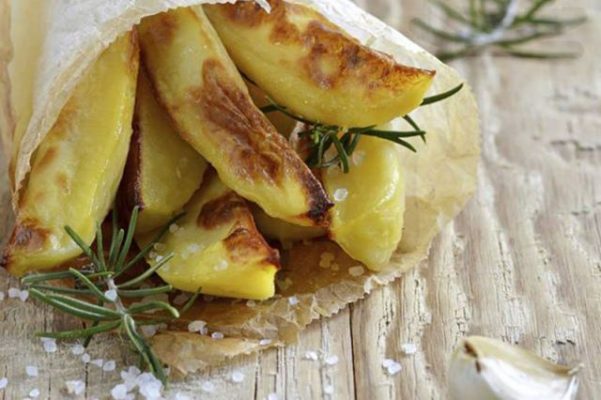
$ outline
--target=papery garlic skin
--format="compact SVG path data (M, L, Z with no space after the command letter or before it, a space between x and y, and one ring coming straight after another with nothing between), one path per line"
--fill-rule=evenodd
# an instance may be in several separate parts
M517 347L492 339L481 337L470 337L463 340L460 346L455 352L451 361L449 373L449 390L451 399L460 400L568 400L575 399L578 387L577 373L580 367L571 368L554 364L532 353Z

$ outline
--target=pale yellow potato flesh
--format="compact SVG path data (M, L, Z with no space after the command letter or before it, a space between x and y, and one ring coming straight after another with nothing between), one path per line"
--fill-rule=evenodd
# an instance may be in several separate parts
M145 18L139 27L142 55L150 77L161 103L165 106L175 123L179 134L199 152L217 171L222 181L244 198L258 204L270 215L296 224L308 226L323 225L327 222L327 211L331 205L320 183L286 141L253 103L243 80L213 28L201 9L182 8Z
M227 187L214 174L205 178L201 188L186 206L183 218L175 224L156 247L156 254L152 254L147 261L152 266L169 254L173 254L173 258L157 272L160 277L175 288L190 292L200 291L205 294L226 297L261 300L268 299L275 294L275 275L279 267L279 254L267 244L256 228L247 202ZM137 238L142 244L146 238Z
M398 246L402 237L405 206L405 184L403 168L396 144L377 138L363 136L353 157L350 172L345 174L338 168L331 168L322 176L326 189L336 203L331 212L332 218L330 230L330 237L339 244L349 256L363 263L371 270L378 271L387 263Z
M253 207L253 215L257 226L260 232L267 238L277 240L284 244L288 244L294 242L312 239L325 236L327 235L327 230L320 227L308 227L291 224L279 219L271 217L258 207Z
M271 0L272 10L269 14L254 2L239 2L235 4L203 5L204 9L238 68L279 104L312 121L344 127L362 127L382 124L404 115L420 105L433 79L434 72L398 64L390 57L364 46L320 14L307 6L276 0Z
M148 232L163 226L183 209L185 205L199 188L208 164L195 150L178 135L168 114L157 102L143 67L139 75L134 120L134 130L124 176L118 196L118 202L122 215L129 215L135 206L141 207L135 233Z
M137 35L129 32L111 45L99 58L75 89L73 94L61 112L56 123L35 153L30 174L19 203L15 227L1 262L13 275L20 276L29 271L53 268L80 255L81 251L64 230L65 225L72 227L89 245L94 241L96 225L102 221L111 207L124 169L132 130L131 125L135 98L139 59Z

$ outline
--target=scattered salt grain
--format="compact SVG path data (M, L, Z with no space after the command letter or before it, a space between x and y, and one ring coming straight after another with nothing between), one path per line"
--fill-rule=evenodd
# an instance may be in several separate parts
M317 352L313 351L307 351L306 353L305 351L304 359L313 361L317 361L318 360L318 356Z
M391 359L385 359L382 363L382 367L387 371L388 375L392 375L391 376L396 374L402 370L402 368L401 364Z
M220 332L214 332L211 334L211 338L215 340L220 340L224 338L224 334Z
M344 188L338 188L340 189L336 189L333 194L333 197L336 202L341 202L345 201L348 197L349 193L348 189Z
M114 371L116 367L116 362L113 360L108 360L103 366L103 371L107 372Z
M28 299L29 295L29 292L26 290L21 290L19 293L19 299L23 302L24 302Z
M71 348L71 353L74 355L82 355L85 351L85 350L84 346L78 343L78 344L73 345Z
M198 320L197 321L193 321L189 323L188 327L188 331L191 332L197 332L203 335L207 333L206 321Z
M173 303L176 305L182 305L186 303L189 299L190 297L188 294L184 293L180 293L173 299Z
M187 247L187 252L191 253L192 254L199 252L201 249L201 247L197 244L192 244Z
M158 328L156 325L145 325L140 327L142 334L146 337L151 337L157 334Z
M412 343L406 343L401 345L401 349L405 355L412 355L416 353L417 351L417 345Z
M170 233L174 233L178 231L181 228L176 224L171 224L169 227L169 229Z
M232 382L237 383L241 383L244 381L245 377L245 376L241 371L237 371L237 370L233 372L231 378Z
M328 384L324 386L324 390L323 388L325 394L332 395L334 392L334 386Z
M48 338L42 338L42 342L44 350L48 353L52 353L56 352L58 348L56 343L56 339Z
M262 339L259 341L259 345L262 346L267 346L271 344L272 342L272 340L270 339Z
M216 271L222 271L228 268L228 264L229 265L227 261L222 259L212 267Z
M359 151L354 151L352 157L352 161L355 166L358 166L362 164L366 155L365 151L357 150Z
M117 291L114 289L110 289L106 291L105 290L104 294L106 298L113 302L116 300L117 300L118 296Z
M365 272L365 269L361 266L356 266L355 267L351 267L348 271L351 276L356 277L362 276Z
M213 393L215 390L215 386L212 382L206 381L204 382L203 382L201 386L201 390L206 393Z
M25 368L27 376L32 377L37 377L38 375L38 367L29 365Z
M36 388L33 388L29 393L29 397L31 398L35 398L39 397L40 393L40 390Z
M256 307L257 304L256 301L252 300L248 300L246 303L247 307L252 308Z
M175 394L174 399L175 400L192 400L191 397L185 394L179 392Z
M154 244L153 247L156 251L160 252L166 249L166 245L161 243L158 243L158 242Z
M78 380L70 380L72 381L67 381L65 382L68 394L75 395L80 395L84 393L85 389L86 386L84 381Z
M8 383L8 379L5 377L4 377L0 379L0 390L5 389L7 387Z
M102 359L95 359L91 361L90 360L90 364L94 365L100 368L102 368L104 363L104 360Z
M165 256L157 255L155 259L156 264L157 263L161 263L159 262L163 261L164 257Z
M137 384L137 379L141 372L138 368L134 366L131 366L126 370L121 371L120 375L122 380L128 391L133 389Z
M324 360L325 364L331 366L336 365L339 361L339 360L338 356L334 355L329 355L331 356L327 356Z
M157 399L161 398L161 392L163 388L162 382L155 377L150 373L141 373L136 380L137 385L139 386L139 394L148 399Z
M114 386L111 391L111 396L116 400L122 400L126 399L128 390L127 389L126 385L122 384L117 384L119 385Z
M20 289L11 287L11 288L8 289L8 297L11 298L18 298L20 295Z
M271 393L267 396L266 400L279 400L279 395L278 397L277 393Z
M91 359L90 355L88 353L84 353L81 358L81 361L85 363L89 363Z
M292 296L288 298L288 301L290 305L294 306L298 305L299 301L297 297L296 296Z

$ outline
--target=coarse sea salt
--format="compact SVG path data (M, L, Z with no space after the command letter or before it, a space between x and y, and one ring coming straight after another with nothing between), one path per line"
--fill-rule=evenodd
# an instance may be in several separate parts
M118 294L116 290L114 289L110 289L104 292L104 296L112 302L114 302L117 300L118 296Z
M227 269L229 265L227 261L222 259L213 266L213 269L216 271L222 271Z
M155 336L158 330L158 326L154 325L143 325L145 326L141 326L140 329L142 333L145 337L150 337Z
M66 381L65 383L67 390L68 394L75 395L80 395L84 393L85 389L86 386L84 381L78 380L73 380L69 381Z
M267 346L271 344L272 342L272 340L270 339L262 339L259 341L259 345L262 346Z
M85 363L89 363L91 359L91 357L88 353L84 353L81 358L81 361Z
M333 194L333 199L337 202L341 202L345 201L348 197L349 193L348 189L344 188L338 188L340 189L336 189Z
M215 340L220 340L224 338L224 334L220 332L214 332L211 334L211 338Z
M0 390L5 389L7 387L8 383L8 379L5 377L4 377L0 379Z
M74 344L71 348L71 353L74 355L82 355L85 351L85 350L84 346L78 343L76 344Z
M44 350L48 353L52 353L56 352L58 348L56 343L56 339L48 338L42 338L42 342Z
M241 371L235 370L237 371L233 371L231 377L232 382L236 383L240 383L244 381L245 377L245 376Z
M313 351L306 351L304 355L304 359L313 361L317 361L318 360L318 356L317 352Z
M202 391L208 393L213 393L215 390L215 384L209 381L206 381L202 383L201 388Z
M124 400L128 394L127 392L128 392L126 385L122 384L118 384L112 388L111 392L111 396L116 400Z
M28 299L29 295L29 292L26 290L21 290L19 293L19 299L23 302L24 302Z
M348 271L351 276L356 277L362 276L365 272L365 269L361 266L356 266L355 267L351 267Z
M290 305L295 306L299 304L299 300L296 296L292 296L288 298L288 301Z
M401 345L401 349L405 355L412 355L416 353L417 351L417 345L413 343L406 343Z
M38 375L38 368L35 366L29 365L25 367L27 376L32 377L37 377Z
M329 355L331 356L327 356L324 360L325 364L331 366L336 365L339 361L339 359L337 355Z
M326 384L324 387L324 393L330 395L332 395L334 392L334 386L329 384Z
M11 298L18 298L20 295L20 289L11 287L11 288L8 289L8 297Z
M36 388L33 388L29 393L29 397L31 398L35 398L39 397L40 393L40 390Z
M116 362L113 360L109 360L103 364L103 371L107 372L114 371L116 368Z
M173 303L176 305L182 305L186 303L190 298L190 296L186 293L180 293L173 299Z
M188 331L191 332L197 332L203 335L207 334L207 326L206 322L201 320L196 320L198 321L193 321L188 324Z
M95 359L91 361L90 360L90 364L94 365L100 368L102 368L104 363L104 360L102 359Z
M271 393L267 396L266 400L279 400L279 395L278 397L277 393Z
M3 301L5 298L5 293L0 291L0 301Z
M392 375L391 376L396 374L402 370L402 368L401 364L391 359L384 359L382 363L382 367L386 370L388 375Z

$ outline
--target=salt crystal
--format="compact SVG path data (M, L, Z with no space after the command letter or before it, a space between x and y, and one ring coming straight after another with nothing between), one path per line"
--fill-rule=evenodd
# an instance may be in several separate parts
M153 251L151 251L150 253L149 251L148 257L152 259L156 259L158 257L158 253L157 253Z
M344 188L338 188L340 189L336 189L333 194L333 197L336 202L342 202L348 198L349 193L348 189Z
M174 399L177 400L192 400L190 399L192 398L187 395L179 392L175 394Z
M191 332L197 332L204 335L207 331L206 322L201 320L196 320L198 321L193 321L188 324L188 331Z
M29 397L34 398L35 398L39 397L40 393L40 390L36 388L33 388L29 393Z
M119 384L115 386L114 386L112 390L111 391L111 396L116 400L122 400L126 399L127 393L127 387L123 384Z
M117 291L114 289L110 289L106 291L105 290L104 294L106 298L113 302L116 300L117 300L118 296Z
M224 334L220 332L214 332L211 334L211 338L215 340L220 340L224 338Z
M316 361L318 360L318 356L317 352L313 351L306 351L304 357L307 360Z
M270 339L262 339L259 341L259 345L262 346L266 346L271 344L272 342L272 340Z
M20 289L11 287L11 288L8 289L8 294L9 298L17 298L19 297L21 292Z
M361 266L356 266L355 267L351 267L348 271L351 276L356 277L362 276L365 272L365 269Z
M384 359L382 363L382 367L384 368L388 368L390 366L395 363L395 361L391 359Z
M163 388L162 382L155 377L150 373L143 373L138 376L136 381L139 387L139 393L147 399L157 399L161 397L161 392Z
M84 381L78 380L70 380L72 381L67 381L65 382L68 394L76 395L80 395L84 393L85 389L86 386Z
M417 351L417 345L412 343L406 343L401 345L401 349L405 355L412 355L416 353Z
M229 265L227 261L222 259L212 267L216 271L222 271L228 268L228 264Z
M3 301L5 298L5 294L4 292L0 292L0 301Z
M24 302L28 299L29 295L29 292L27 290L23 290L19 292L19 297L22 302Z
M174 223L169 226L169 229L170 233L174 233L178 231L180 229L178 225Z
M352 160L354 165L357 166L361 165L363 162L366 155L365 151L358 150L354 152L353 151Z
M141 326L140 329L142 333L145 337L151 337L155 335L156 335L158 328L156 325L143 325L145 326Z
M113 360L108 360L103 366L103 371L107 372L114 371L116 367L116 362Z
M4 377L0 379L0 390L5 389L7 387L8 383L8 379L5 377Z
M130 366L127 370L123 370L120 374L121 378L126 386L128 391L133 389L137 384L137 379L141 372L138 368L134 366Z
M173 299L173 303L176 305L182 305L186 303L189 300L190 296L186 293L180 293Z
M332 395L334 392L334 386L328 384L324 386L324 393L330 395Z
M326 364L327 365L331 366L336 365L339 361L339 359L337 355L329 355L331 356L327 356L324 361Z
M257 304L256 301L252 300L248 300L246 303L247 307L252 308L256 307Z
M38 375L38 368L35 366L34 366L28 365L30 366L26 366L26 372L27 376L32 377L37 377Z
M240 383L244 381L245 377L245 376L241 371L237 371L237 370L233 372L231 378L232 382L236 383Z
M154 244L153 247L156 251L160 252L166 249L166 245L161 243L158 243L158 242Z
M89 363L91 359L90 355L87 353L86 353L82 355L81 360L81 361L85 363Z
M84 346L78 343L78 344L73 345L71 348L71 353L74 355L82 355L85 351L85 350Z
M271 393L267 396L266 400L279 400L279 395L278 397L277 393Z
M164 258L164 256L158 255L157 256L155 259L155 262L158 263L160 263Z
M58 348L56 342L56 340L51 338L42 338L42 342L44 350L48 353L52 353L56 352Z
M293 306L298 305L299 301L297 297L295 296L291 296L293 297L289 297L288 300L289 304Z
M208 393L213 393L215 390L215 386L212 382L206 381L202 383L201 388L202 391Z
M391 359L385 359L382 363L382 367L386 369L387 373L392 376L396 374L402 370L402 368L401 364Z
M94 365L100 368L102 368L104 363L104 360L102 359L95 359L91 361L90 360L90 364Z

